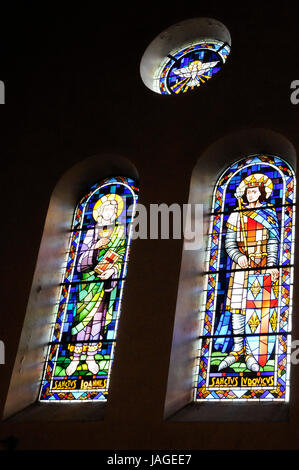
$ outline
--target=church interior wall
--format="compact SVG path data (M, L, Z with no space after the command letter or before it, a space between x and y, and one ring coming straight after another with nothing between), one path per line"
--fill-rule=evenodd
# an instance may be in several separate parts
M6 27L1 33L11 40L7 53L1 52L7 104L1 108L3 169L2 183L4 219L2 266L3 277L0 339L5 343L5 364L0 366L0 408L3 415L16 365L21 360L18 353L37 261L50 201L56 186L73 167L83 168L88 159L99 156L96 173L100 180L108 174L108 155L120 155L139 176L141 204L187 204L190 193L190 183L196 172L203 173L201 162L217 142L222 142L225 158L219 162L211 158L208 174L219 175L224 165L241 153L243 138L233 140L226 136L243 135L260 128L265 133L279 135L272 151L296 155L299 146L298 123L299 106L290 102L290 83L299 76L294 59L297 30L296 18L285 5L279 8L260 5L258 12L247 5L229 6L216 2L209 6L188 6L184 12L178 7L173 10L148 5L148 16L133 10L115 12L111 6L103 21L83 9L57 15L53 11L36 23L28 16L29 32L21 44ZM180 422L167 419L189 401L188 390L184 389L178 398L170 388L174 354L172 348L177 319L176 315L178 292L182 267L183 240L136 239L132 243L108 402L103 413L90 407L86 415L80 410L75 420L72 413L56 410L52 417L42 417L38 414L16 414L0 423L0 440L5 441L12 436L18 449L244 449L298 448L298 401L299 365L293 365L291 371L291 397L288 413L276 421L237 421L233 420L193 421L185 417ZM232 38L232 53L223 70L198 92L175 96L160 96L145 87L140 78L139 65L144 50L158 33L181 19L206 15L218 19L226 25ZM294 289L293 338L299 339L297 312L299 289ZM262 131L247 151L265 151ZM21 394L14 412L32 402L32 389L28 395ZM33 363L39 361L38 349L34 349L32 362L27 363L28 377L35 377ZM276 68L282 56L288 65L282 73ZM180 308L190 307L193 313L195 302L182 303ZM23 33L20 9L16 27ZM121 44L126 54L114 54ZM297 280L298 246L294 274ZM119 68L115 74L111 72L116 62ZM290 144L280 146L284 137ZM189 342L180 352L188 352ZM11 22L16 12L9 11ZM111 162L111 172L118 168ZM277 27L284 33L277 36ZM31 324L36 336L36 324Z

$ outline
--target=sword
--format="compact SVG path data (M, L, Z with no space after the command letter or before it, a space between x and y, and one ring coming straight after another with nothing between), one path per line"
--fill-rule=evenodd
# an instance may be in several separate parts
M241 226L243 239L244 243L244 250L248 257L248 251L246 235L245 228L244 220L243 215L241 203L242 197L236 193L235 194L236 199L237 197L239 207L240 215Z

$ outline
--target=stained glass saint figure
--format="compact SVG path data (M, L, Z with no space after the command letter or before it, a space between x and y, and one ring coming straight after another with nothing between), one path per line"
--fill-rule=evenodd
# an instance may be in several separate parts
M277 268L277 260L280 238L278 221L275 208L267 205L266 200L272 193L273 185L271 179L265 175L256 173L245 178L237 188L236 197L238 201L237 210L231 213L227 221L227 230L225 240L225 249L232 262L232 270L228 286L225 310L221 317L215 335L227 335L230 323L232 327L233 339L233 347L221 362L218 368L219 371L230 366L243 356L248 370L257 372L261 366L265 366L273 350L275 343L275 336L269 335L270 317L272 321L272 330L276 330L278 300L277 296L279 272ZM228 343L227 338L218 338L214 345L217 350L228 353ZM259 335L251 336L257 329L260 324Z
M56 318L50 342L41 389L40 400L106 400L108 392L123 290L125 281L133 218L137 201L138 188L132 179L121 177L111 177L92 187L79 203L75 211L68 252L57 307Z
M202 320L199 335L199 350L196 373L198 378L195 394L195 400L287 400L289 396L290 351L294 250L295 176L291 165L278 156L258 154L246 157L232 164L219 178L214 189L207 248L206 270L200 310Z
M123 199L116 194L104 195L98 200L93 209L93 216L96 222L95 226L87 231L79 255L77 269L82 275L82 283L78 288L77 307L72 326L72 333L75 344L69 345L69 349L73 356L72 360L66 369L66 374L71 377L79 365L82 353L86 353L86 363L89 371L96 375L100 369L95 357L102 345L103 334L107 325L111 322L117 284L116 280L119 276L125 251L124 225L114 225L114 222L122 211L123 207ZM93 281L103 281L95 283Z

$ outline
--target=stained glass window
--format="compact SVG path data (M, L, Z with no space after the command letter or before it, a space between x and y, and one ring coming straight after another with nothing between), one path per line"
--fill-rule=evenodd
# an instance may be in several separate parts
M201 301L201 326L196 374L195 400L252 400L288 401L289 395L291 325L294 252L295 191L295 176L290 164L277 156L255 155L240 160L226 170L217 182L213 197L208 239L204 290Z
M178 50L172 52L166 57L157 71L155 79L156 87L156 92L163 94L177 94L186 92L200 86L209 80L215 74L219 71L226 61L230 51L229 45L220 41L212 40L202 41L186 45Z
M113 177L93 186L87 194L80 201L75 211L62 279L58 300L55 310L56 319L52 329L39 400L75 401L80 400L106 400L113 357L123 289L125 281L131 230L137 199L138 189L133 179L121 177Z

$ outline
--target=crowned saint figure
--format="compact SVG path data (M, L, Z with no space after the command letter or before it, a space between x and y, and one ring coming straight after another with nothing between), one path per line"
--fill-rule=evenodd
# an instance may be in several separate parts
M273 190L273 183L269 177L261 173L255 173L242 180L238 187L235 195L239 205L230 215L226 223L225 248L227 254L231 259L231 270L224 308L215 332L215 336L220 335L214 342L215 349L227 354L217 367L219 371L231 366L243 356L247 367L250 371L257 372L265 365L275 344L268 334L276 328L276 324L272 323L273 330L269 328L270 317L276 321L273 312L278 303L277 292L273 287L278 284L279 273L277 267L277 261L280 241L278 218L274 207L266 202Z

